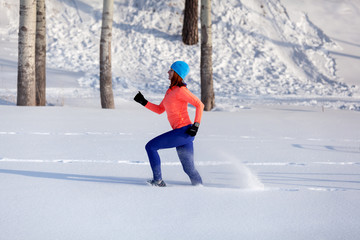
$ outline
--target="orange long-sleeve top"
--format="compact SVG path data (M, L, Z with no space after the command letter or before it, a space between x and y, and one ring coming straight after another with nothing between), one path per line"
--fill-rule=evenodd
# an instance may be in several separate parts
M162 102L158 105L148 102L145 107L150 110L156 113L161 114L166 110L168 120L170 124L173 129L177 129L188 125L192 123L189 116L187 108L188 108L188 102L196 108L196 110L194 122L200 123L201 121L204 105L201 101L184 86L182 87L175 86L169 89L168 89Z

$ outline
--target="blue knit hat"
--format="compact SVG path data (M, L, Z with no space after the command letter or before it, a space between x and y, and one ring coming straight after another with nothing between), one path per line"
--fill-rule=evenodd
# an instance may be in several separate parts
M190 70L190 69L187 63L183 61L178 61L174 62L171 66L171 70L172 68L183 80L186 77Z

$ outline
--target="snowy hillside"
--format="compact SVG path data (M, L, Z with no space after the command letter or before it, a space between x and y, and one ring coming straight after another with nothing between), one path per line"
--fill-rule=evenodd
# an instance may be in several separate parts
M293 10L300 4L276 0L264 1L213 0L213 61L215 90L218 109L233 109L242 104L263 103L286 103L306 105L319 105L327 107L358 109L360 98L359 82L352 78L348 80L338 74L337 53L341 54L345 40L338 36L332 38L312 20L306 9L302 12ZM168 85L166 73L169 66L176 58L188 61L191 67L191 73L187 80L193 90L199 94L199 46L184 46L181 41L181 35L184 1L180 0L165 1L119 0L115 2L113 34L113 80L116 97L122 99L128 99L138 88L159 98ZM57 0L47 2L48 60L48 101L53 104L61 104L68 98L92 98L97 96L99 85L99 73L98 61L102 6L102 1ZM1 71L8 74L2 76L0 82L0 97L14 103L17 53L18 3L1 0L1 46L2 50ZM350 16L358 20L359 4L343 0L343 9L355 9ZM349 56L344 68L359 64L359 57L354 53L353 57ZM347 19L349 12L337 11L336 18ZM339 7L334 5L326 10L330 12ZM322 1L324 6L330 6L326 1ZM348 71L341 68L342 73Z

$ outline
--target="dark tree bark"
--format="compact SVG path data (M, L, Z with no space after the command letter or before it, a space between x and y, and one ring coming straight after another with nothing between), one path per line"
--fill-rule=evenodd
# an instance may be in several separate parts
M182 37L183 42L188 45L192 45L197 44L199 39L198 34L198 0L186 0L185 3L184 20L183 24Z

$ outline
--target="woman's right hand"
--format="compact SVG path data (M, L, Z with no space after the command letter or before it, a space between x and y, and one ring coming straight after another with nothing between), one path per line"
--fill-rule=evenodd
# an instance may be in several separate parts
M148 102L141 93L140 90L134 98L134 100L144 106L148 103Z

